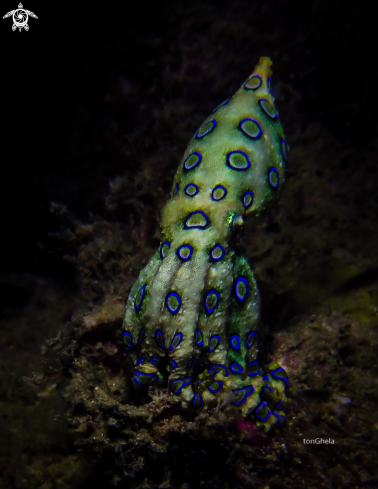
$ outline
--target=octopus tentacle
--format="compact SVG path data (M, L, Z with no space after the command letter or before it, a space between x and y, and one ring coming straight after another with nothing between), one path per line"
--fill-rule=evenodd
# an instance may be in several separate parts
M257 339L260 302L256 281L247 260L233 249L233 240L248 218L254 221L278 200L284 182L288 148L270 87L271 61L263 56L252 73L236 93L217 107L197 131L190 142L175 177L171 197L162 210L161 222L162 240L159 250L140 275L130 294L126 309L123 339L134 361L136 385L145 385L155 380L165 378L172 394L180 397L184 406L203 407L230 402L238 406L244 416L250 416L266 429L283 426L285 419L283 407L289 382L283 369L274 362L260 366Z

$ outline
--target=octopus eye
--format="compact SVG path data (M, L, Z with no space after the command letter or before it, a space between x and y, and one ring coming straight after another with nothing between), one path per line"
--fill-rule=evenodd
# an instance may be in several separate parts
M239 374L243 373L243 369L241 365L236 362L234 362L230 364L230 369L233 373L238 374Z
M196 344L199 346L203 346L204 342L203 339L203 335L202 331L198 329L196 332L195 337Z
M269 170L269 182L271 186L271 187L276 188L278 187L280 178L279 175L278 170L274 167Z
M193 197L198 194L199 190L199 186L194 183L189 183L185 188L185 194L190 197Z
M188 155L184 162L184 170L188 171L191 170L200 164L202 157L202 155L198 152L193 152Z
M266 99L260 99L259 102L259 104L265 114L271 119L275 119L278 117L278 113L274 106Z
M139 311L141 307L145 295L145 291L146 285L143 285L139 290L135 298L135 307L136 311Z
M172 340L170 347L170 350L174 350L181 342L183 338L183 334L181 333L177 333Z
M271 415L271 413L268 407L266 402L263 402L255 409L254 414L259 420L263 422L268 420Z
M216 121L213 119L201 126L196 135L196 138L199 139L204 137L208 134L213 131L216 126Z
M245 152L241 151L231 151L227 156L227 165L232 169L238 171L243 171L248 169L251 165L250 161L247 154Z
M285 139L282 139L281 142L281 148L283 157L286 162L288 159L288 151L289 149Z
M221 260L224 257L225 253L225 249L219 243L212 248L210 255L211 253L211 258L215 261Z
M260 87L262 83L262 79L260 75L254 75L245 83L244 87L248 90L255 90L259 88Z
M219 335L213 335L210 339L209 346L209 350L211 354L216 348L217 348L221 341L221 339Z
M180 259L184 261L189 261L193 253L193 247L190 245L186 244L181 246L180 246L177 251L177 254Z
M133 349L134 347L133 339L131 335L128 331L125 331L122 336L123 336L123 340L125 344L128 348Z
M232 337L231 335L230 342L231 346L235 349L239 349L240 347L240 340L238 335L233 335Z
M155 341L160 348L164 350L165 350L165 340L163 332L159 330L159 331L156 332L155 337Z
M219 201L226 197L227 193L227 188L222 185L218 185L213 189L212 194L212 200L215 201Z
M192 400L191 404L195 407L200 407L204 405L204 403L203 398L201 394L195 394Z
M160 251L160 255L163 260L167 255L171 246L169 242L167 241L163 243L162 243Z
M252 139L259 139L262 134L262 129L260 125L256 120L250 118L246 118L241 121L239 125L239 129L248 137Z
M251 394L253 394L254 390L253 386L249 386L244 388L238 389L232 391L236 396L237 400L233 403L236 405L240 405L244 403Z
M209 220L207 216L203 211L199 210L198 210L189 214L189 215L186 220L185 224L185 228L187 229L196 228L200 229L204 229L208 226L209 222Z
M290 387L290 384L285 371L282 367L279 368L275 370L269 372L274 378L278 380L282 380L287 386L288 387Z
M244 194L243 199L243 204L246 209L248 209L252 205L254 198L254 194L252 191L248 191Z
M166 306L170 313L172 314L176 314L179 310L181 306L181 300L179 295L174 292L170 292L166 297Z
M246 345L247 349L251 348L254 344L256 339L256 333L254 332L250 332L247 336L246 341Z
M207 294L205 302L206 313L210 314L218 307L220 300L220 295L216 290L212 290Z
M248 283L246 279L242 277L239 277L236 281L235 286L235 290L236 298L241 302L243 302L246 298L248 294L249 288L249 287Z
M212 393L218 393L223 387L223 382L219 381L216 381L208 387L208 390Z

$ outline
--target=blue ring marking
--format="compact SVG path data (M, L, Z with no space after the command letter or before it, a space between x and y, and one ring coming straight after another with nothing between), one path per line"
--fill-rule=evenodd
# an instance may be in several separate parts
M232 151L227 154L227 159L226 163L229 168L230 168L237 171L244 171L251 167L251 164L248 156L245 152L240 150L235 150L237 151ZM233 166L230 157L234 154L241 154L246 158L247 162L247 166L238 168L238 167Z
M256 375L260 375L260 368L259 370L252 372L247 375L250 377L252 377ZM259 367L259 362L255 361L253 362L248 362L246 365L248 366L246 367L256 365Z
M268 374L265 374L263 377L263 379L266 384L266 385L270 383L270 380Z
M213 131L216 126L216 121L215 119L211 119L201 126L199 130L197 131L196 135L196 139L200 139L204 137L208 134ZM199 134L202 128L209 124L210 122L212 125L212 127L206 130L203 134Z
M137 294L140 292L141 292L141 296L138 305L136 301L134 303L136 311L139 311L141 307L145 294L145 291L146 285L143 285L139 290Z
M272 104L266 99L260 99L258 103L263 111L269 118L273 120L277 119L278 115L278 112ZM271 109L273 109L274 112L273 113Z
M192 256L193 252L193 248L192 246L188 244L184 244L177 249L177 256L183 261L189 261ZM188 249L189 251L189 255L186 257L182 256L181 253L184 249Z
M214 371L213 378L222 370L223 370L224 376L227 377L228 377L229 373L227 367L221 364L212 364L213 365L209 368L209 372L211 375L212 371Z
M254 411L254 415L261 421L263 422L267 420L268 420L271 415L271 413L268 407L266 402L262 402ZM263 408L267 408L268 410L268 414L263 419L258 413L258 411Z
M243 199L242 199L245 209L247 209L252 206L254 199L254 195L253 191L248 191L243 195ZM248 196L251 196L251 201L248 203L246 203L246 200Z
M224 186L220 184L215 187L214 188L212 192L212 196L211 197L213 201L219 201L225 198L228 192L227 188ZM219 198L215 198L214 195L214 194L218 189L222 189L224 191L223 195Z
M204 229L208 226L209 222L209 219L205 213L201 210L197 210L189 214L189 215L186 220L185 225L185 229L193 229L197 228L200 229ZM205 218L205 222L204 224L188 225L188 222L192 216L197 215L195 214L200 214Z
M165 351L165 340L164 335L162 331L158 330L155 335L155 341L160 348Z
M198 406L195 406L197 399L201 400L200 401L200 405L199 407L202 407L204 405L204 401L203 400L202 395L198 394L195 394L192 400L191 404L195 407L197 407Z
M138 366L143 364L144 362L145 364L145 359L142 357L138 357L137 360L136 365Z
M240 341L239 336L235 334L230 337L230 345L235 349L239 349L240 347Z
M194 183L190 183L187 185L186 186L184 191L187 196L192 197L193 197L198 194L199 190L199 186ZM190 187L194 187L194 192L190 193Z
M214 109L213 109L212 113L213 113L219 109L217 108L219 108L224 105L228 103L228 101L233 97L230 97L225 100Z
M234 394L238 392L244 392L244 396L242 400L234 402L234 405L240 405L244 403L247 399L249 396L253 394L255 390L253 386L248 386L243 388L237 389L232 391Z
M287 140L283 138L281 141L281 149L283 157L283 158L286 162L288 159L288 146L286 141Z
M123 336L123 340L126 346L130 349L134 349L134 344L132 336L128 331L125 331L122 336Z
M209 352L211 353L217 348L221 341L221 337L218 335L212 335L209 342ZM213 339L214 341L215 339L215 343L213 346L212 343L214 343Z
M236 362L234 362L230 364L230 369L233 373L238 374L239 374L243 373L243 369L241 365Z
M189 368L194 367L194 366L197 362L197 360L193 358L189 360L187 364L187 368Z
M161 359L162 358L156 357L152 357L150 361L151 364L156 367L158 366Z
M217 291L213 289L214 290L209 291L207 295L205 301L205 305L206 311L209 315L210 314L218 307L220 300L220 295ZM216 302L214 306L211 308L209 308L207 302L210 296L212 295L215 294L216 298Z
M178 379L171 382L170 386L171 388L171 390L174 394L179 395L184 387L190 384L191 382L191 377L187 377L187 378ZM178 389L176 392L172 389L173 384L179 383L181 382L182 384Z
M170 364L172 364L172 369L176 369L178 365L176 361L172 359L170 359Z
M180 296L176 293L174 292L170 292L166 297L166 306L170 313L172 314L176 314L179 310L181 306L181 300ZM174 309L170 307L169 302L170 297L174 297L177 299L178 303L177 307Z
M163 259L166 257L166 253L165 255L163 251L165 245L167 245L170 250L171 246L169 242L168 241L164 241L166 242L163 242L160 249L160 253L161 259Z
M178 194L179 188L179 184L176 183L174 189L173 196L176 196Z
M212 248L212 249L210 253L211 254L211 258L215 261L219 261L220 260L224 257L226 252L224 247L222 245L218 244ZM214 257L214 251L219 248L220 249L222 253L221 256L217 257Z
M263 386L261 391L262 391L263 394L264 392L264 391L268 389L270 392L270 394L273 393L273 388L270 386Z
M185 160L183 166L185 171L187 171L191 170L200 164L200 163L202 159L202 155L198 152L191 152ZM197 157L197 161L190 166L187 166L187 164L188 160L194 155L198 156Z
M262 82L262 78L260 75L256 74L257 75L254 75L250 78L247 81L244 86L247 90L256 90L261 86ZM252 80L253 80L256 79L258 80L256 85L248 86L248 83Z
M257 336L256 332L250 332L247 336L246 341L246 345L247 349L250 349L254 344L256 340Z
M237 299L241 302L242 302L247 298L249 290L249 286L248 282L245 278L241 277L238 277L235 283L235 294ZM242 296L238 294L238 286L240 282L244 283L246 290L245 294L242 298Z
M239 129L248 137L252 139L259 139L261 136L263 132L263 131L260 124L255 120L251 118L244 118L239 124ZM252 135L251 133L246 130L248 129L243 127L244 123L248 122L246 121L250 121L256 124L258 131L256 135Z
M197 346L202 346L204 344L203 335L202 331L198 329L197 330L195 334L195 338Z
M283 400L281 400L276 404L275 409L276 409L282 406L283 404Z
M180 332L178 333L176 333L172 340L170 347L170 350L174 350L181 342L183 338L183 334Z
M278 172L277 168L273 167L269 170L269 185L270 183L271 187L276 188L279 186L280 178L279 172ZM277 178L277 182L275 185L274 182L272 180L272 175L275 174Z
M138 337L137 342L139 345L141 344L143 340L145 335L145 331L144 328L142 328L139 333Z
M275 412L271 413L275 416L278 422L278 426L280 426L285 423L286 423L287 420L286 417Z
M212 385L215 383L219 385L219 387L214 389L213 389L211 385L208 388L209 391L214 394L219 392L223 387L223 382L221 381L215 381Z
M286 374L285 370L281 367L275 370L269 372L275 379L284 381L288 388L289 386L290 388L290 384L288 379L284 377L277 375L278 372L284 372L285 376Z
M155 375L142 372L136 370L134 374L133 380L138 384L142 386L146 385L146 383L141 382L139 379L142 377L149 377L151 378L150 382L155 381L153 380L158 380L158 377Z

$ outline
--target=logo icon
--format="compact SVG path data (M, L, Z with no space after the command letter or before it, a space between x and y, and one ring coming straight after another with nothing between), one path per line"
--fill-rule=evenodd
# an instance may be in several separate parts
M13 16L13 21L12 30L14 31L19 28L20 33L23 27L27 32L29 29L28 22L29 16L38 19L38 17L32 12L23 8L23 4L19 3L18 8L9 12L3 16L3 19Z

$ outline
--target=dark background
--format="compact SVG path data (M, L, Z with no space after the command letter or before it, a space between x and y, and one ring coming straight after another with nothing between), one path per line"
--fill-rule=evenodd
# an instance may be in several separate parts
M122 155L124 134L132 131L153 114L137 109L145 98L158 105L161 95L156 89L152 95L148 90L166 68L165 59L168 54L180 65L180 34L183 28L192 30L194 44L211 32L212 20L238 24L268 33L253 50L273 57L276 79L286 80L294 76L302 97L293 103L311 120L318 120L351 145L376 147L377 77L373 4L330 1L290 1L252 2L234 1L177 2L124 2L104 4L99 8L90 3L71 6L37 2L25 3L24 7L35 12L39 18L29 20L29 32L11 31L12 18L1 20L2 71L1 84L2 103L1 210L2 220L1 271L24 271L72 278L73 269L62 263L60 256L50 252L55 245L48 234L59 229L60 223L50 212L50 201L66 204L71 212L85 221L89 212L105 216L103 196L107 191L109 179L122 174L124 162ZM132 94L122 108L106 101L107 96L122 75L126 79ZM223 41L228 55L238 57L238 47L226 36ZM3 14L15 7L16 2L2 2ZM203 52L204 60L215 54ZM243 77L253 68L245 66Z

